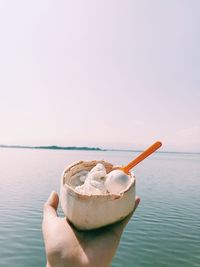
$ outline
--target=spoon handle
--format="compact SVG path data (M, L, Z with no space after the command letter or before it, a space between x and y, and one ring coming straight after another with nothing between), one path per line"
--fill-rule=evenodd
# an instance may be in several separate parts
M163 145L162 144L160 141L158 141L156 142L144 151L137 157L128 164L120 169L127 174L128 174L129 171L135 166L147 157L154 152Z

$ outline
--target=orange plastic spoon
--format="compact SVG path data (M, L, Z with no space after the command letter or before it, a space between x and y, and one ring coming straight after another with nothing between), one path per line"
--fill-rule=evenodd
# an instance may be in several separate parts
M154 152L163 145L162 144L160 141L158 141L156 142L148 148L137 157L128 164L125 166L119 169L122 171L127 174L128 174L130 170L143 160Z

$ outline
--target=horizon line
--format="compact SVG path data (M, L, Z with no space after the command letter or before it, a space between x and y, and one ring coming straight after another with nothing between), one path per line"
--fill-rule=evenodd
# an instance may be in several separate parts
M5 148L24 149L34 149L59 150L73 150L92 151L112 151L131 152L141 152L145 150L141 149L137 149L133 150L134 149L130 149L106 148L95 147L85 146L65 146L49 145L45 146L43 145L37 146L19 145L6 145L0 144L0 148ZM163 150L165 151L157 151L154 153L167 153L192 154L200 154L200 152L179 151L169 151Z

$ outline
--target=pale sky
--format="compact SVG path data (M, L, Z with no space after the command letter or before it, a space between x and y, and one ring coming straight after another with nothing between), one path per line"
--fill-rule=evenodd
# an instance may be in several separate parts
M163 150L172 151L191 151L200 152L200 0L145 0L131 1L120 0L83 1L21 0L0 0L0 144L43 145L62 145L66 146L77 145L99 146L103 148L124 148L136 149L145 147L157 140L163 141Z

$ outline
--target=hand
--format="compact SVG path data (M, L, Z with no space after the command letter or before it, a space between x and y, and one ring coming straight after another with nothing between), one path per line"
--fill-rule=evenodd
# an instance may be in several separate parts
M124 229L141 200L137 197L135 200L135 207L133 212L122 221L96 230L84 231L78 231L68 222L66 218L59 218L56 212L59 202L59 198L56 192L52 192L44 207L44 213L42 226L47 260L47 267L108 267L112 260L117 248Z

